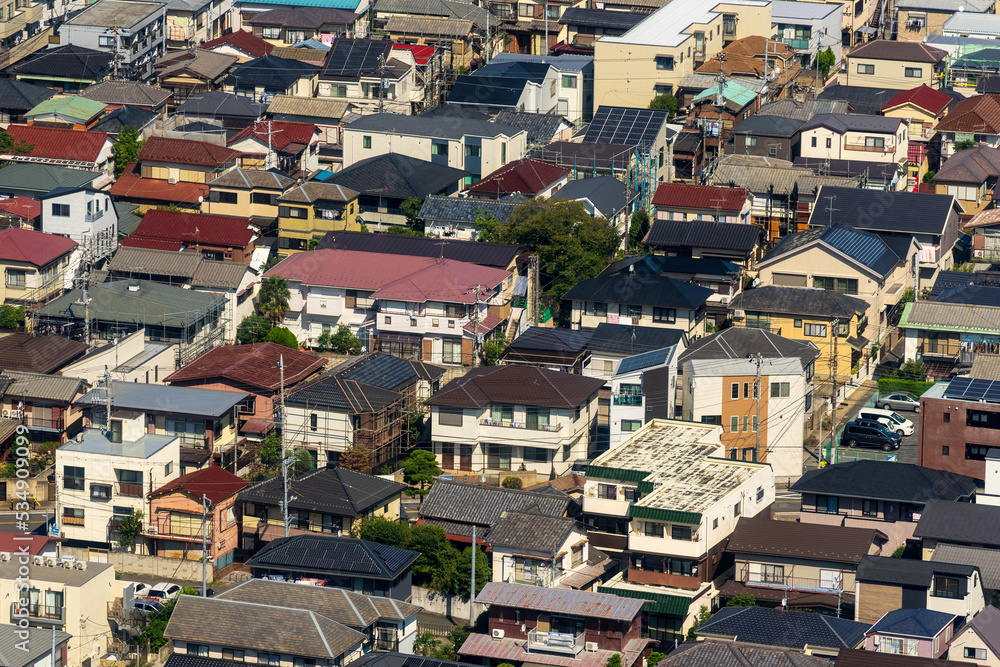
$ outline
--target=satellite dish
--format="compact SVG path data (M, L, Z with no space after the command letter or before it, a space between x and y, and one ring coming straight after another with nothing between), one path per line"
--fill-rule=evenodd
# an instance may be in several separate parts
M198 199L199 204L204 202L204 200L203 196L199 196Z

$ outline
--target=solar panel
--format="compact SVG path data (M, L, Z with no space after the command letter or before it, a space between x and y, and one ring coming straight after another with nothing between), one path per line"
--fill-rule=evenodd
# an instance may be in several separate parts
M1000 381L995 381L983 379L962 377L956 377L950 383L943 395L947 398L961 398L969 400L979 400L1000 403Z
M643 353L623 359L616 374L621 375L641 369L664 363L670 355L670 348L664 348Z
M612 143L649 148L653 145L660 130L667 119L667 113L663 111L623 107L600 106L589 126L583 141L585 143Z

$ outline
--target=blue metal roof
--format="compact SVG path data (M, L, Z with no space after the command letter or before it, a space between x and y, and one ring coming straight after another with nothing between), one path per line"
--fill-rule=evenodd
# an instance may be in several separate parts
M355 11L364 0L256 0L252 0L249 2L243 2L237 3L242 7L258 5L282 5L290 7L318 7L344 9Z
M674 354L675 348L671 346L628 357L622 360L616 373L617 376L623 375L643 369L661 365L667 363Z

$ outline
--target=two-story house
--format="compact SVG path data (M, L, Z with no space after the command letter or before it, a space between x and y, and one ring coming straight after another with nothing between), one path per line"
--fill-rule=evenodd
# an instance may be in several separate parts
M545 516L535 512L504 511L489 532L484 542L492 552L491 565L494 581L549 587L567 587L586 590L598 577L591 572L584 572L591 554L585 530L574 518Z
M315 94L318 77L318 68L315 64L297 59L282 58L271 53L258 58L238 65L223 79L223 91L254 100L270 101L275 95L287 95L301 97L311 97Z
M937 77L944 69L947 51L916 41L893 41L885 39L876 39L856 47L846 56L847 66L843 82L845 86L897 90L905 90L924 83L932 87L937 84Z
M342 185L313 181L307 181L289 190L277 198L278 228L278 255L285 256L309 249L311 241L321 239L329 232L348 230L356 231L362 228L357 221L360 205L359 201L360 193Z
M548 65L554 69L559 77L555 112L574 123L583 123L592 120L594 112L594 56L564 53L556 57L545 55L531 55L523 53L504 52L496 53L489 62L518 62L523 63L540 62ZM622 22L638 23L641 17L626 13L619 14L611 13L612 18ZM565 30L567 25L579 25L563 22L566 12L590 12L601 11L566 7L560 20L561 30ZM501 6L497 3L490 3L494 10ZM587 28L580 26L585 33Z
M2 375L10 380L2 394L3 412L12 418L18 419L29 429L29 437L34 441L42 442L56 440L62 443L75 436L83 427L83 413L74 402L86 392L83 379L67 376L20 372L8 370Z
M727 607L720 608L706 623L699 626L697 633L700 645L702 638L705 644L746 645L756 647L780 647L794 652L796 662L810 655L827 665L844 648L850 649L863 646L866 632L871 624L831 616L826 614L760 606L744 607ZM738 642L733 641L732 637L738 637Z
M908 124L900 118L846 114L818 114L800 127L800 156L810 159L848 160L898 165L901 172L908 159ZM906 184L904 179L899 179L898 183ZM893 189L902 189L903 185L898 185Z
M331 46L319 74L316 96L326 98L341 98L369 113L385 111L405 115L413 114L413 105L424 100L425 89L417 83L415 59L411 51L393 48L392 42L385 40L338 38Z
M42 204L41 223L41 231L67 237L86 248L93 262L109 257L118 244L118 213L107 192L88 186L82 186L73 188L57 188L38 198Z
M209 196L202 205L202 210L209 214L249 217L253 221L259 221L263 228L269 227L277 220L279 212L278 199L296 182L284 174L273 171L264 171L234 167L209 181Z
M655 220L674 220L678 221L699 220L736 223L748 223L752 199L750 191L745 188L732 188L681 183L663 183L658 185L652 200L655 211Z
M954 636L949 644L949 655L966 660L975 660L981 664L996 665L1000 660L1000 647L997 642L996 623L1000 622L1000 611L994 606L988 606L977 614L963 627L955 632Z
M6 371L33 373L44 375L53 375L57 373L64 377L78 377L73 373L74 366L82 362L85 355L89 357L90 347L85 343L53 334L42 335L32 332L15 332L0 338L0 367ZM88 382L87 378L80 378Z
M227 143L232 148L241 152L240 164L244 169L276 169L295 178L307 178L319 170L319 155L320 131L314 124L285 121L269 121L266 126L262 123L254 123L229 139Z
M3 273L3 281L0 285L0 304L22 302L31 303L45 300L54 295L59 295L66 285L67 277L72 278L70 265L79 244L72 239L18 227L0 230L0 269Z
M2 155L4 161L66 166L110 174L112 163L112 144L106 132L92 131L85 132L69 129L53 128L36 125L9 125L6 130L13 140L15 146L21 143L32 147L27 153L14 152Z
M147 211L134 231L121 242L124 247L143 248L199 253L206 259L248 264L255 248L253 241L258 237L258 230L254 228L248 218L157 209Z
M967 218L991 206L993 193L1000 175L1000 159L996 158L1000 151L988 145L978 145L955 153L946 161L934 175L935 190L943 194L955 196L964 211L963 217Z
M904 42L923 42L926 37L935 34L946 34L944 24L954 17L967 13L994 13L995 4L993 0L974 0L968 3L958 4L944 0L901 0L894 8L895 13L894 28L894 39Z
M612 448L652 419L674 418L674 398L677 388L678 357L676 345L645 352L622 359L610 383L611 398L608 413L609 441Z
M244 25L265 42L275 46L294 45L307 40L315 40L327 43L333 42L333 38L354 36L356 25L360 15L350 10L330 7L297 7L289 9L276 9L258 13L244 20Z
M525 157L508 163L467 187L466 192L470 197L486 199L500 199L513 195L521 195L531 198L548 199L569 182L571 169Z
M431 408L431 437L435 453L443 467L474 472L532 470L540 474L561 475L568 471L576 460L588 458L591 429L596 419L598 390L603 386L603 380L529 366L513 365L473 369L463 377L453 380L424 403Z
M761 226L754 224L734 224L705 219L699 220L664 220L656 219L652 223L649 231L643 241L657 252L661 252L669 256L722 259L732 262L748 270L753 270L755 263L763 253Z
M898 609L887 613L874 624L866 634L865 650L881 653L916 656L935 659L942 658L948 651L957 615L923 609Z
M1000 103L996 100L994 95L975 95L960 100L948 109L947 116L939 121L936 128L941 142L940 159L944 162L960 150L976 145L985 145L996 148L1000 145L1000 121L995 120L995 111Z

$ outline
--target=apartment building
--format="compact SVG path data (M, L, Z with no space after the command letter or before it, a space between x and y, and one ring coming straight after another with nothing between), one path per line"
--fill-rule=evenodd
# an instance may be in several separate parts
M93 4L60 27L60 38L71 45L117 54L122 57L119 67L138 77L148 77L152 72L152 61L165 52L165 35L164 28L166 17L166 4L128 0L113 0L100 4Z

